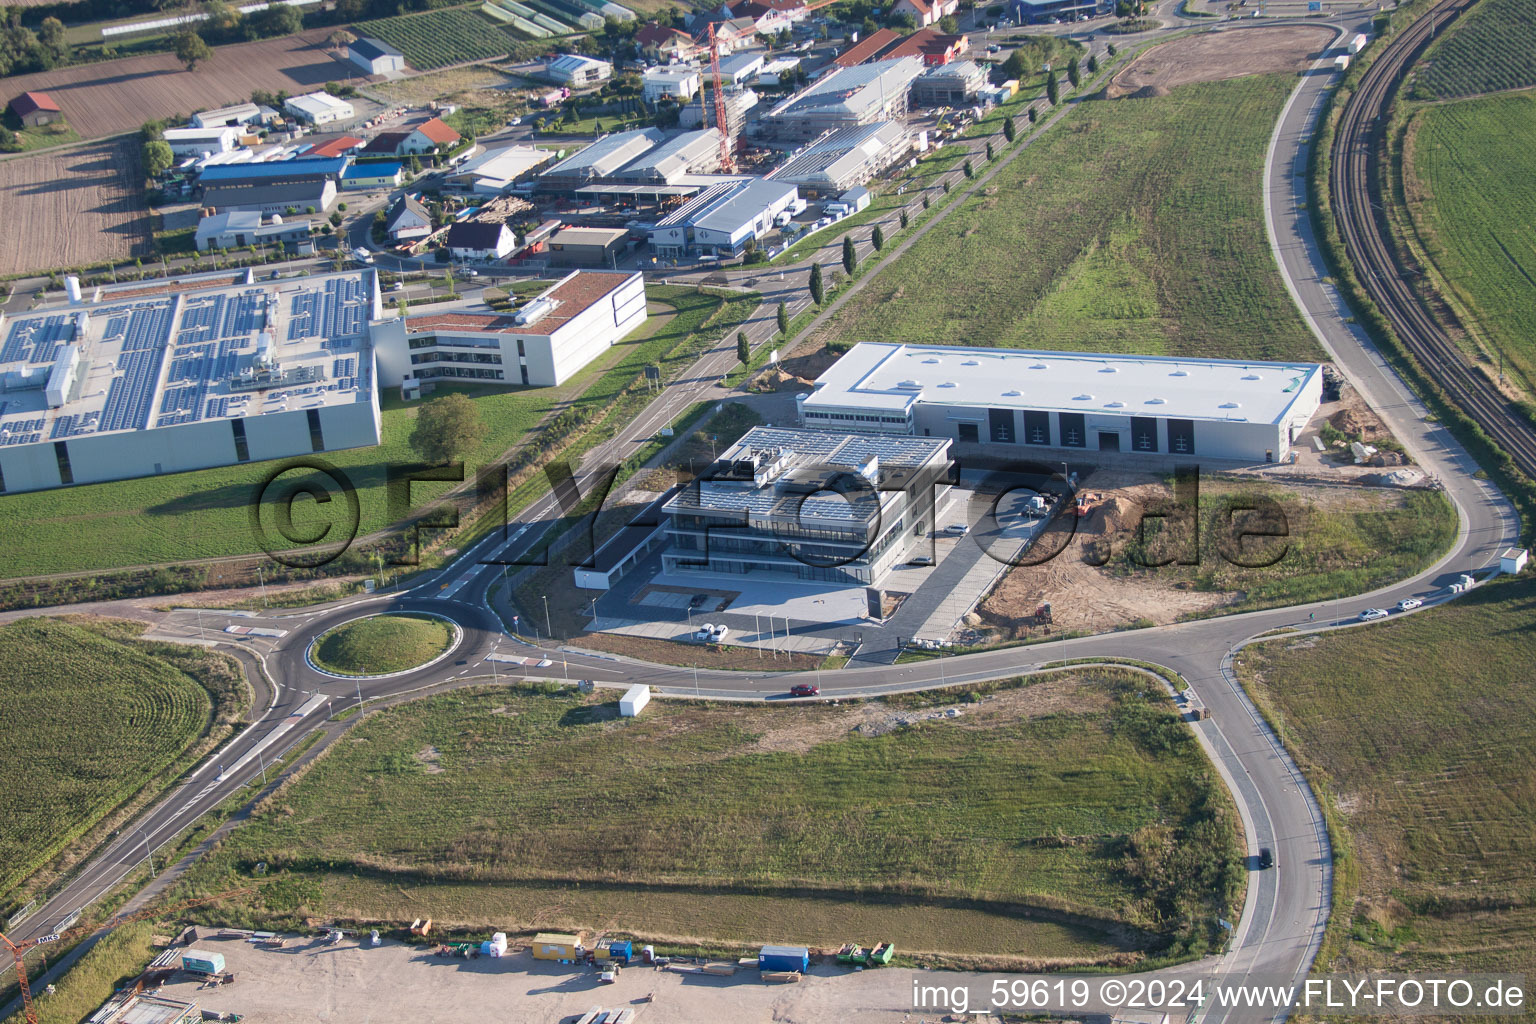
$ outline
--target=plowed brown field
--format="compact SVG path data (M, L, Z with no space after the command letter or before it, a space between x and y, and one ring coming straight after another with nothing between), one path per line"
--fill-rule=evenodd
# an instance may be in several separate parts
M83 138L93 138L134 130L145 121L248 100L254 90L301 92L322 88L327 81L367 81L344 56L339 61L325 46L330 29L318 29L296 35L214 48L214 57L188 73L171 53L151 54L8 78L8 96L34 90L47 91L62 109L67 120Z
M143 202L136 140L129 139L84 147L63 153L0 160L0 208L6 212L4 234L0 236L0 274L83 264L113 258L121 259L149 253L150 216Z

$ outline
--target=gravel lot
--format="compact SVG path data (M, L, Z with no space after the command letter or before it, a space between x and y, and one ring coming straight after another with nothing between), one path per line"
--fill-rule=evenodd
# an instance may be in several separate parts
M799 984L765 984L754 968L726 977L683 975L641 966L625 969L614 984L603 985L591 968L535 961L526 950L498 959L443 959L419 948L387 941L378 948L365 948L349 937L333 947L311 939L295 940L286 950L260 950L241 940L198 939L196 947L222 953L236 983L207 989L187 974L164 987L165 995L195 1001L201 1009L233 1012L263 1024L405 1021L450 1024L493 1020L501 1024L552 1024L572 1020L593 1007L636 1009L635 1024L698 1024L707 1020L743 1024L786 1020L801 1024L912 1024L939 1020L941 1015L912 1013L912 977L960 977L897 969L856 972L818 966Z

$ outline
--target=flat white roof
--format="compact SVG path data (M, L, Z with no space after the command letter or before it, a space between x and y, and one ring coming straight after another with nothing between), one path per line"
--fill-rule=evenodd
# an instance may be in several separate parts
M1286 417L1310 377L1321 372L1320 364L1201 359L1010 349L859 343L818 378L815 391L802 403L806 408L905 411L916 403L1174 418L1278 423Z
M272 281L234 283L229 273L202 279L147 282L103 291L97 300L0 317L0 371L10 386L0 396L0 446L20 445L301 409L352 404L372 396L370 323L374 315L375 278L371 269ZM40 378L68 344L80 348L80 375L62 407L48 408ZM269 350L278 372L255 388L262 335L270 335Z

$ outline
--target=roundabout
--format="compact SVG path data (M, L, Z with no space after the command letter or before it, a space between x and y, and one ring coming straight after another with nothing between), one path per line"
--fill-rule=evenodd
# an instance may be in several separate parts
M352 618L334 625L312 637L305 650L305 661L312 671L335 678L385 679L431 667L454 652L463 639L463 628L454 620L438 612L389 610Z

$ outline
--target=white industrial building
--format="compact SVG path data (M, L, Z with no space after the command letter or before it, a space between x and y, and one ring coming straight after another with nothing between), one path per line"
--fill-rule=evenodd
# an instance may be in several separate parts
M720 168L721 134L716 128L704 130L684 132L644 154L608 177L611 182L637 184L675 184L687 175L712 172Z
M350 61L371 75L382 75L403 71L406 66L406 59L402 52L380 39L369 37L361 37L349 44L348 53Z
M902 119L909 109L908 97L911 85L924 71L924 61L915 55L840 68L824 76L778 104L758 124L772 137L790 139L811 139L828 130Z
M0 318L0 490L14 492L148 476L378 444L381 429L369 324L382 313L375 272L365 269L260 283L249 271L101 289L71 305ZM71 278L70 292L79 296L79 285Z
M642 156L665 141L666 135L657 128L645 128L614 133L603 137L581 151L566 158L540 175L539 182L541 187L550 190L572 190L603 179Z
M723 97L726 115L726 127L729 136L733 138L740 134L746 123L748 113L759 103L759 95L750 88L725 89ZM714 124L714 112L711 105L707 118L697 102L684 106L679 113L679 128L694 129Z
M284 102L284 109L293 116L316 126L353 120L355 114L353 105L322 90L290 98Z
M546 64L545 71L546 76L554 81L575 88L596 84L611 77L613 69L612 63L581 55L573 54L563 54Z
M830 131L790 157L770 175L772 179L794 184L815 195L838 193L869 181L887 168L906 157L912 150L913 140L902 122L885 121Z
M691 251L733 257L743 251L749 239L759 239L770 230L778 214L792 208L799 200L798 188L791 184L770 179L754 178L720 182L711 186L657 223L648 236L653 252L659 257L674 258Z
M228 249L253 245L281 245L293 251L312 253L314 248L308 219L302 218L285 222L281 215L275 215L264 225L261 212L238 210L212 214L201 219L193 237L198 251L206 251L212 248Z
M444 187L449 190L484 196L500 195L514 184L555 158L555 151L524 145L511 145L487 150L448 173L444 179Z
M813 392L800 398L800 422L808 427L952 438L958 442L1009 448L1024 457L1028 449L1056 449L1061 454L1089 451L1219 459L1258 463L1285 460L1292 443L1318 409L1323 376L1320 364L1263 362L959 347L860 343L818 378Z
M229 152L235 148L240 132L234 126L210 128L165 129L163 138L176 158L200 157Z
M189 122L196 128L207 128L244 125L261 120L262 116L261 109L254 103L246 103L203 111L192 115Z
M957 60L946 64L931 68L913 82L912 89L912 99L915 104L921 106L966 106L988 85L987 69L970 60Z
M663 99L669 99L679 102L686 102L696 95L701 87L701 74L698 68L687 67L660 67L647 70L643 76L643 99L648 103L655 103Z
M704 473L665 502L669 544L662 556L663 572L766 576L857 585L878 585L885 572L908 557L908 550L934 527L934 509L942 506L951 470L950 440L938 437L889 437L835 431L754 427L723 453Z
M413 381L465 378L527 386L558 386L642 324L646 318L646 302L641 274L575 271L511 314L484 310L460 310L392 320L376 326L374 335L382 384L399 387Z

